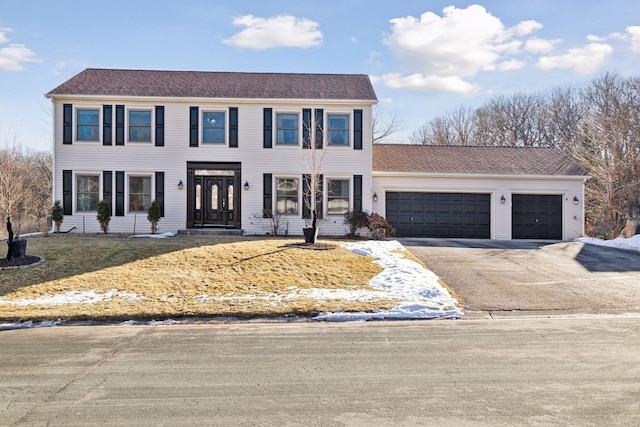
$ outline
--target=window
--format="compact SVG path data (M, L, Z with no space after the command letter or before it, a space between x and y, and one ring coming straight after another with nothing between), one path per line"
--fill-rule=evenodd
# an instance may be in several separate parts
M298 180L294 178L276 178L276 212L282 214L298 214Z
M77 141L99 141L99 110L95 109L77 109Z
M327 203L327 213L330 215L341 215L347 213L349 209L349 179L331 179L326 183L328 184Z
M99 200L99 175L77 175L76 180L76 188L77 212L95 211Z
M203 112L203 143L225 143L225 112Z
M151 176L129 176L129 212L138 212L147 211L151 204L152 199L151 182Z
M277 144L298 145L298 114L277 114Z
M129 142L151 142L151 111L129 110Z
M349 114L328 114L328 145L349 145Z

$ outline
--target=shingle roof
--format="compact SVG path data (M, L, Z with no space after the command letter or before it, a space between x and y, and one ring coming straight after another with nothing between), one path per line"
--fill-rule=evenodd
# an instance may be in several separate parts
M51 91L45 96L68 95L122 96L187 97L201 98L298 99L355 100L377 101L369 76L361 74L314 74L223 72L100 69L90 69L83 71Z
M585 172L579 165L558 149L552 148L539 148L476 146L440 146L393 144L373 144L373 171L382 172L426 173L441 174L506 175L572 176L586 176Z

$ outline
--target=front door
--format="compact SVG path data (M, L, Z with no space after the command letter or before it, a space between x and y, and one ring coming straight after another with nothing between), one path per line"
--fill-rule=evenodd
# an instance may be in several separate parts
M238 191L239 187L239 168L218 169L221 165L208 165L206 169L198 163L200 167L188 168L188 189L189 193L188 202L191 214L188 215L188 227L216 227L239 228L239 211L240 203Z

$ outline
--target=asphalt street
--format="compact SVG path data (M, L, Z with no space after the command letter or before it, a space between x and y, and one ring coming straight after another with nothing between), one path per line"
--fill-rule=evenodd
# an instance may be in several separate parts
M375 322L331 324L313 322L143 326L76 326L0 331L0 425L71 426L110 425L279 425L355 426L478 425L640 425L640 321L636 318L609 318Z

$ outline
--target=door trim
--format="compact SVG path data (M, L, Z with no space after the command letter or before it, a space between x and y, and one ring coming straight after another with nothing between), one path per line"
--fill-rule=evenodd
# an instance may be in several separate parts
M197 228L210 227L241 229L241 221L241 163L237 162L187 162L187 183L186 187L187 195L186 199L187 221L186 228ZM227 176L232 172L234 181L233 184L234 189L233 198L234 211L233 220L225 225L209 225L204 223L203 219L196 220L195 215L196 211L195 206L196 202L195 193L195 182L196 170L221 171L225 171Z

